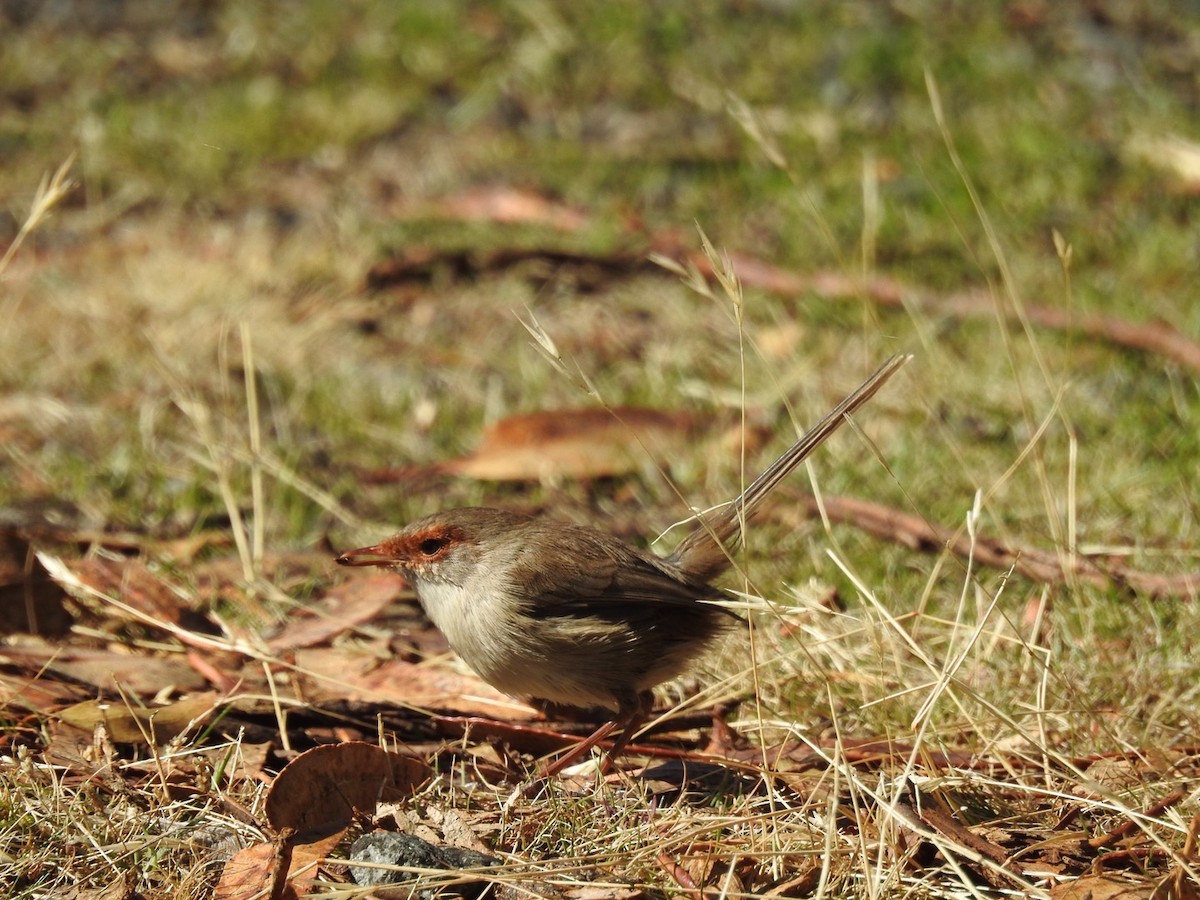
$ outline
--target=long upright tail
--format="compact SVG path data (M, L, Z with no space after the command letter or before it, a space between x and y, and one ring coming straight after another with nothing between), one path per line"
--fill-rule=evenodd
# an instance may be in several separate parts
M840 427L848 416L873 397L888 379L913 357L909 354L899 354L889 358L855 390L827 414L749 485L739 497L701 518L701 524L680 543L669 560L691 580L708 582L727 568L742 539L742 523L748 520L764 497L786 476Z

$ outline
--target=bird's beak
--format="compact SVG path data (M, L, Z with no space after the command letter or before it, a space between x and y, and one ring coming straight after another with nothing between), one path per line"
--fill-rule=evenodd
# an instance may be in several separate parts
M344 552L337 557L336 561L339 565L358 567L378 566L382 567L390 565L395 562L394 556L385 550L383 545L374 545Z

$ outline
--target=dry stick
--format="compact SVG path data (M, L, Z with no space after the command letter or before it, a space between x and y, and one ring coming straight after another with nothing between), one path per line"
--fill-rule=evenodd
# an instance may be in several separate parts
M675 862L666 851L660 851L656 856L656 861L662 870L666 874L689 896L696 900L701 900L705 895L687 870L681 865Z
M295 845L296 829L289 827L281 829L273 844L274 851L272 867L270 877L270 900L283 900L288 894L288 877L290 872Z
M1172 873L1161 884L1165 886L1169 885L1173 892L1170 896L1178 897L1195 896L1193 888L1191 895L1184 892L1191 887L1192 881L1189 877L1189 864L1195 862L1195 855L1198 837L1200 837L1200 813L1196 813L1191 819L1183 848L1176 860L1176 864ZM1100 863L1101 858L1096 860L1096 864Z
M1135 323L1111 316L1073 312L1069 310L1038 306L1026 306L1026 317L1034 323L1047 328L1081 334L1132 349L1156 354L1172 360L1196 372L1200 372L1200 343L1181 333L1168 323L1160 321ZM983 314L986 296L980 293L953 295L944 303L928 302L928 309L935 311L941 310L965 317Z
M733 256L731 261L743 284L778 294L810 293L830 299L865 298L887 308L902 308L907 297L926 313L948 315L960 318L995 317L996 306L990 293L982 290L965 291L941 297L883 276L864 278L833 272L805 274L786 271L748 257ZM1030 322L1049 329L1078 333L1132 349L1160 355L1200 373L1200 343L1186 336L1167 323L1159 321L1136 323L1113 317L1042 306L1026 306L1023 311ZM696 253L687 260L708 277L712 277L705 269L707 261ZM1015 311L1004 307L1003 313L1008 320L1018 320Z
M1098 850L1111 845L1144 827L1137 821L1129 819L1106 833L1083 842L1083 847L1092 850ZM1187 797L1187 793L1183 791L1177 791L1168 795L1145 810L1143 817L1147 819L1151 819L1161 814Z
M990 292L983 290L969 290L942 296L885 276L862 277L831 271L804 273L786 270L750 256L731 254L729 258L741 284L779 295L811 294L829 299L865 299L883 307L901 309L909 302L926 313L960 318L995 317L998 308ZM374 291L405 283L424 285L439 267L459 274L472 275L505 270L531 262L554 268L573 268L593 271L595 279L614 279L663 269L643 253L587 254L548 248L499 248L491 251L446 253L418 247L400 257L377 263L366 276L367 286ZM1163 321L1131 322L1115 317L1027 304L1022 308L1026 321L1045 328L1080 334L1134 350L1157 354L1200 373L1200 344ZM691 268L708 281L718 280L711 263L703 254L681 247L676 238L650 236L649 245L653 255ZM1021 322L1017 311L1005 305L1000 311L1009 321Z
M1007 863L1009 854L1003 847L977 834L954 819L952 815L934 806L924 806L919 811L914 808L913 812L931 828L948 838L952 839L1003 866Z
M1196 856L1197 845L1200 838L1200 812L1192 817L1182 853L1183 858L1189 862L1194 860Z
M923 519L884 505L852 497L823 497L822 507L830 520L851 524L879 538L896 542L916 551L937 552L946 549L963 558L973 551L974 562L1005 571L1012 569L1035 582L1056 583L1065 582L1069 573L1074 579L1099 587L1129 588L1153 599L1169 597L1197 598L1200 594L1200 572L1188 572L1175 575L1158 575L1133 569L1116 560L1075 556L1072 570L1068 573L1056 553L1038 549L1006 545L991 539L976 537L972 548L969 538L957 530L933 524ZM807 498L805 502L810 516L819 514L815 499Z
M993 861L998 868L979 867L978 874L994 888L1001 889L1015 879L1009 876L1008 863L1009 854L1000 846L976 834L953 819L952 815L932 805L926 805L919 809L907 802L900 802L896 808L922 822L933 831L962 847Z

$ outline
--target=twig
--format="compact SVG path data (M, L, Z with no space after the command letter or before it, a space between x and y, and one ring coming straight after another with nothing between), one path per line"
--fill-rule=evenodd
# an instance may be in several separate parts
M696 900L701 900L707 895L699 887L688 871L682 866L673 860L666 851L660 851L656 856L656 860L661 868L683 891L686 895Z
M867 300L885 308L915 307L929 314L962 318L995 318L998 310L1008 321L1092 337L1125 348L1157 354L1200 373L1200 343L1162 321L1133 322L1113 317L1045 306L1022 305L1019 311L1008 304L997 305L990 291L974 289L944 295L885 276L857 276L835 271L801 272L789 271L753 257L734 253L727 258L741 285L780 295L810 294L830 299ZM487 251L439 251L426 247L409 248L403 255L376 264L367 275L367 286L374 291L405 283L427 285L437 271L447 271L464 278L533 264L542 278L559 269L589 273L591 286L599 281L619 279L666 269L676 274L687 270L714 284L720 279L713 265L703 254L682 246L676 236L649 236L646 251L621 251L609 254L587 254L553 248L498 248Z
M899 543L911 549L927 552L949 551L962 558L972 554L973 562L1004 571L1013 570L1027 578L1040 583L1060 583L1066 581L1069 574L1074 580L1105 588L1126 588L1154 599L1169 597L1197 598L1200 594L1200 572L1187 572L1174 575L1160 575L1135 570L1113 559L1104 560L1076 555L1070 572L1066 571L1060 557L1053 552L1029 547L1009 546L995 540L976 536L973 542L961 531L937 525L888 506L853 497L823 497L822 504L825 513L831 520L854 525L877 537ZM809 515L818 515L816 500L806 500Z
M1140 823L1131 819L1124 822L1102 835L1097 836L1083 842L1084 849L1098 850L1111 845L1135 832L1142 827ZM1182 801L1188 794L1183 791L1176 791L1151 806L1143 812L1143 817L1149 819L1162 814L1166 810Z

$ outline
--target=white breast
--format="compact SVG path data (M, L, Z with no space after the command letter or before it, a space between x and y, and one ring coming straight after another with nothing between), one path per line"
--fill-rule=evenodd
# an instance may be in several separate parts
M552 666L546 658L547 649L569 659L573 649L562 646L565 635L543 635L538 633L541 621L523 617L521 622L510 621L514 604L488 590L474 589L470 579L461 586L439 581L418 580L416 585L419 599L427 615L445 636L452 649L484 680L500 691L525 699L534 698L582 707L614 705L613 694L576 669L563 670L563 659L557 659Z

